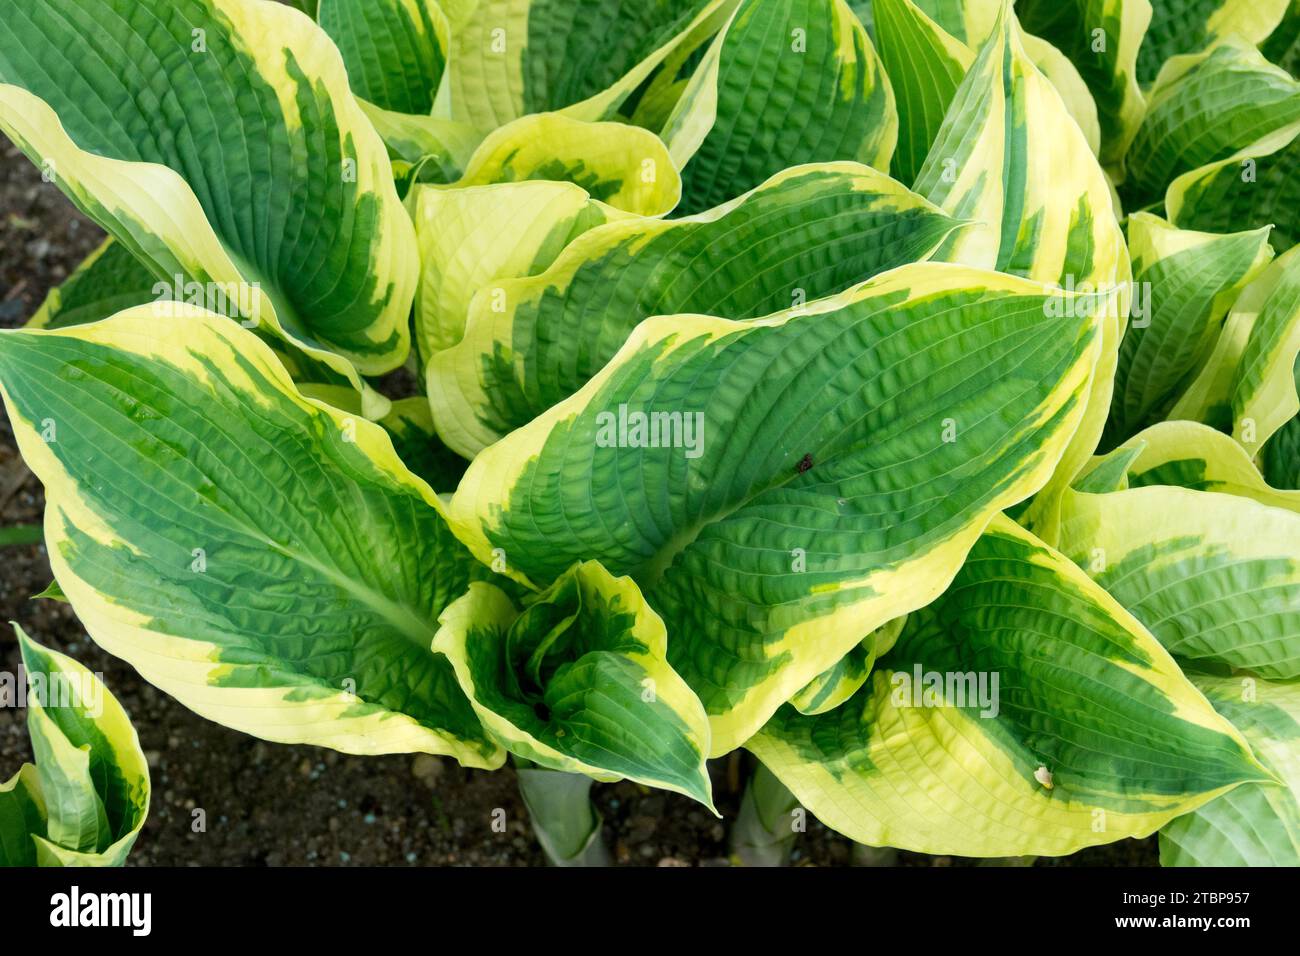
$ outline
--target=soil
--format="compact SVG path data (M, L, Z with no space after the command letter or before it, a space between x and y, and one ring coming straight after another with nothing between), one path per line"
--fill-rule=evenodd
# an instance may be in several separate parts
M53 579L43 546L0 548L0 621L16 620L34 639L72 655L97 672L131 715L150 763L154 802L128 865L449 865L512 866L545 864L509 768L492 773L460 768L453 760L422 756L356 757L318 748L266 743L202 719L144 681L128 664L111 657L91 642L67 604L33 597ZM22 325L52 289L101 241L102 231L83 216L12 146L0 139L0 328ZM687 799L626 783L595 786L592 795L604 818L606 838L619 864L661 866L728 865L725 825ZM0 409L0 528L40 522L44 503L41 486L19 459L7 418ZM852 863L852 843L810 819L793 852L793 865L834 866ZM1156 865L1155 840L1125 841L1058 859L1039 858L1035 865ZM0 780L6 779L31 756L23 710L0 708ZM739 755L714 762L715 795L725 820L736 816L744 772ZM909 866L973 866L972 860L900 852L895 862ZM16 673L20 659L14 640L0 633L0 669ZM505 810L506 832L496 833L491 825L495 809Z

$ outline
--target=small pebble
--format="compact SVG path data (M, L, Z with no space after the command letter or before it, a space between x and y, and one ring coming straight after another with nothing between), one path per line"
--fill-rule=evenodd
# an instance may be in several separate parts
M435 786L445 770L443 762L432 755L421 754L416 757L412 764L412 772L415 777L431 787Z

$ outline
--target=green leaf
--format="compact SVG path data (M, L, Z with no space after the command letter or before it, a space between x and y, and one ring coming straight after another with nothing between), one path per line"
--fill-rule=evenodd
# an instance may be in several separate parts
M393 409L379 422L393 440L393 449L406 467L424 479L435 492L449 494L455 490L470 463L441 442L433 427L433 415L425 398L402 398L393 403Z
M1110 188L1082 130L1069 113L1058 91L1031 60L1013 15L1003 10L957 91L915 183L914 190L954 216L980 224L951 237L939 255L947 259L1076 288L1108 289L1128 281L1128 259L1113 208Z
M1177 659L1206 667L1215 665L1248 670L1273 680L1300 677L1300 559L1294 546L1300 539L1300 514L1238 496L1172 487L1147 486L1106 494L1073 494L1067 499L1062 523L1061 548L1150 630Z
M682 168L683 196L679 214L694 214L729 201L789 167L816 162L859 161L887 172L897 138L898 120L892 89L866 33L843 0L787 0L781 3L743 0L728 26L716 40L666 124L663 135L677 164Z
M592 199L631 214L654 217L669 214L680 201L682 181L665 144L652 132L622 123L581 121L558 113L542 113L520 118L486 137L466 164L464 174L454 185L458 187L533 180L573 183L583 188Z
M1281 489L1300 489L1300 417L1292 419L1277 432L1265 446L1262 455L1262 470L1269 483Z
M819 714L837 707L855 693L865 682L877 658L888 652L895 642L907 620L906 615L889 622L871 633L833 665L817 677L791 698L790 703L802 713L808 715Z
M1151 0L1152 14L1139 54L1137 64L1139 80L1145 85L1153 81L1166 61L1177 55L1193 53L1211 45L1215 40L1236 34L1252 45L1263 41L1281 21L1290 0Z
M89 217L101 225L165 283L198 282L221 310L261 325L347 376L360 388L359 374L380 374L402 364L409 348L408 317L418 272L412 228L396 194L386 150L348 88L342 60L326 34L295 10L259 0L50 0L12 11L0 24L0 126Z
M1273 435L1300 412L1300 398L1297 394L1295 368L1300 358L1300 248L1294 247L1273 262L1245 287L1233 305L1209 360L1171 412L1173 417L1194 419L1230 428L1235 438L1253 455L1257 453Z
M1018 854L1059 855L1130 836L1145 836L1174 817L1246 782L1270 779L1238 732L1206 703L1148 632L1070 562L1001 516L979 540L949 588L934 604L912 615L893 650L878 665L869 684L839 709L811 718L785 706L747 745L819 820L861 843L935 853L990 857Z
M584 189L570 183L526 182L448 189L416 186L412 198L422 269L415 307L415 338L424 365L435 355L462 340L471 303L479 289L545 271L575 238L592 228L623 217L615 210L591 199Z
M128 248L110 237L91 253L61 285L52 290L28 324L28 328L60 328L97 321L123 310L158 298L157 283L152 273L135 258Z
M1300 512L1300 493L1285 490L1286 486L1270 487L1243 447L1227 435L1203 424L1184 421L1161 422L1139 433L1120 448L1141 448L1129 467L1128 484L1132 488L1163 485L1241 496L1271 506Z
M798 831L796 827L798 800L762 763L756 763L744 793L738 814L731 826L729 834L729 849L733 865L767 867L784 866L788 862Z
M439 432L449 446L468 457L576 391L611 359L641 320L654 315L695 312L741 319L755 318L830 295L891 268L926 258L959 224L878 171L857 163L799 167L780 174L742 199L693 218L668 221L629 219L594 228L572 241L546 270L527 278L504 279L482 287L470 305L464 339L454 348L433 356L429 366L428 390ZM561 218L547 215L554 236L572 237ZM533 228L523 242L536 242L544 234ZM486 229L482 241L501 243Z
M1053 44L1073 62L1094 98L1100 126L1102 160L1109 165L1120 161L1144 114L1145 102L1138 80L1137 61L1140 47L1152 16L1152 7L1148 0L1017 0L1015 10L1025 29Z
M25 763L14 776L0 785L0 867L33 867L37 865L36 845L33 836L44 832L46 813L35 766Z
M1300 685L1257 681L1251 677L1221 678L1193 675L1192 680L1216 709L1242 732L1261 762L1281 780L1283 784L1246 784L1167 824L1160 832L1160 861L1163 866L1206 866L1229 867L1262 866L1300 867Z
M39 525L21 525L23 526L0 527L0 548L15 546L24 546L41 543L43 539L43 528Z
M447 78L435 107L436 111L486 132L527 114L563 109L578 119L613 119L622 105L678 46L691 38L703 22L722 22L738 0L594 0L577 6L568 0L479 0L459 23L454 16Z
M1286 251L1300 241L1300 179L1294 172L1300 164L1300 123L1294 123L1272 132L1227 158L1187 172L1172 182L1165 196L1169 220L1182 228L1218 232L1272 226L1271 241L1277 251Z
M992 514L1031 495L1047 480L1081 419L1100 342L1099 320L1080 298L1014 277L943 264L917 264L894 270L832 298L758 322L737 322L697 315L661 317L642 323L616 358L572 397L477 456L452 501L452 525L477 556L505 555L513 577L545 586L578 560L597 559L614 574L631 574L671 632L670 661L701 698L712 722L715 755L741 744L779 706L876 628L927 603L941 591Z
M910 0L875 0L873 7L880 55L895 94L899 119L899 137L891 168L894 177L909 185L914 181L937 135L948 107L974 59L973 51L941 28Z
M319 17L320 26L336 44L347 68L351 89L359 96L385 110L411 114L430 114L446 61L445 48L450 41L448 25L435 0L320 0Z
M414 397L393 402L392 411L379 422L389 434L398 458L415 474L426 481L436 492L449 494L454 491L468 465L467 461L445 447L436 434L428 401L422 397Z
M1256 48L1234 37L1200 54L1181 57L1167 63L1150 95L1148 110L1125 158L1126 179L1122 188L1128 208L1139 208L1157 201L1177 176L1215 161L1222 160L1277 129L1300 119L1300 82L1264 59Z
M1071 488L1080 492L1099 494L1114 491L1126 490L1129 486L1129 472L1134 463L1146 449L1145 441L1135 440L1130 444L1122 446L1106 455L1094 458L1071 484Z
M438 614L476 577L488 576L454 540L434 492L400 462L381 427L300 394L270 350L239 325L188 306L178 322L160 322L157 306L145 306L92 325L50 332L18 330L0 333L0 381L22 455L46 487L47 544L54 573L90 637L190 708L227 726L273 741L316 744L352 753L422 752L451 754L470 766L498 767L505 756L487 740L448 663L430 651Z
M1300 0L1292 0L1280 24L1260 46L1260 50L1267 59L1291 73L1291 75L1300 78Z
M67 603L67 599L57 581L52 580L48 586L41 592L31 596L31 600L46 599Z
M552 865L563 867L607 866L611 863L608 850L602 840L601 816L592 803L590 793L594 781L585 775L551 770L544 768L519 766L516 770L520 793L528 810L534 831Z
M488 732L511 752L549 769L588 774L604 780L623 778L686 794L712 808L711 789L705 761L709 748L709 724L698 699L667 663L667 634L662 621L647 605L631 579L614 577L596 562L584 562L562 575L548 590L518 607L498 588L479 582L443 613L433 649L447 655Z
M135 730L124 710L96 676L73 659L38 645L15 625L28 682L27 718L36 760L35 775L28 778L26 768L9 784L11 797L25 802L29 828L38 806L44 825L28 830L33 840L36 862L44 866L121 866L133 846L148 813L151 789L148 767Z
M1163 419L1209 358L1221 329L1223 317L1238 293L1272 258L1268 228L1222 235L1181 230L1150 214L1138 213L1129 217L1129 239L1133 262L1135 293L1129 324L1121 343L1113 398L1103 446L1110 449L1143 428Z

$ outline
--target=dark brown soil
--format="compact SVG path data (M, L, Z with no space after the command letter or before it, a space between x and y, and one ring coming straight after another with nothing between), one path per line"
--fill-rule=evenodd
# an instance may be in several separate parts
M43 546L0 549L0 621L17 620L35 639L75 656L102 677L134 720L153 775L153 805L130 862L134 865L539 865L546 862L532 835L511 769L490 773L463 769L450 760L422 756L354 757L312 747L269 744L203 720L143 681L130 666L107 655L90 641L66 604L30 598L50 584L51 575ZM21 325L103 236L15 149L0 138L0 328ZM617 862L636 865L727 865L726 826L689 800L626 783L597 786L592 793L606 821L606 834ZM43 507L42 488L18 458L7 419L0 413L0 527L39 522ZM848 865L852 844L811 819L794 852L795 865ZM1155 865L1155 840L1124 842L1037 865ZM7 779L30 754L23 711L0 708L0 779ZM724 758L714 768L718 807L728 820L736 815L743 772L738 759ZM897 862L911 866L968 865L976 861L902 853ZM0 668L13 673L19 665L16 643L0 632ZM490 825L496 808L505 809L508 832L496 834ZM199 817L206 819L206 830L197 833Z

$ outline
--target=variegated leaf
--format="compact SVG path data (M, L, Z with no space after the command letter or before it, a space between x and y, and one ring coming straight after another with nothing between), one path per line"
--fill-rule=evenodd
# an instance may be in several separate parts
M964 856L1059 855L1129 836L1142 836L1240 784L1270 779L1238 732L1211 708L1142 625L1070 562L1004 517L998 517L974 546L961 570L939 601L912 615L898 642L857 695L833 711L811 718L785 706L747 745L822 822L861 843Z
M843 0L743 0L730 22L714 43L664 128L664 137L683 176L682 214L698 213L731 200L787 168L801 164L853 160L887 171L897 138L898 118L890 84L867 34Z
M1114 394L1103 444L1108 449L1164 418L1198 373L1212 352L1226 312L1238 293L1272 258L1268 228L1221 235L1182 230L1148 213L1137 213L1129 218L1129 239L1133 262L1135 290L1129 325L1121 342Z
M478 290L513 279L537 274L548 268L571 241L591 228L622 217L615 210L591 199L583 189L568 183L527 182L449 189L416 186L412 201L422 264L421 281L416 299L415 338L423 366L434 355L457 344L463 337L471 302Z
M905 616L889 622L871 633L833 665L808 684L791 699L790 703L804 715L815 715L833 709L855 694L868 678L876 659L889 651L895 643L907 620Z
M258 0L50 0L16 7L0 23L0 126L67 195L165 282L201 284L218 309L264 326L360 385L359 374L383 373L403 363L409 348L408 318L418 273L411 223L398 201L386 150L349 90L341 57L324 32L296 10Z
M1137 59L1138 77L1144 86L1154 81L1165 62L1178 55L1198 52L1222 38L1235 35L1253 44L1264 41L1281 21L1289 0L1150 0L1152 15Z
M118 312L159 298L159 288L168 291L167 283L158 283L153 274L137 260L127 247L110 237L94 250L60 286L52 290L27 324L29 328L60 328L97 321Z
M739 745L788 699L876 628L931 601L943 588L992 514L1031 495L1048 479L1081 420L1101 337L1098 317L1068 294L1018 278L941 263L901 267L830 299L758 322L737 322L692 314L643 322L611 363L574 395L477 456L452 501L452 520L458 534L481 559L497 553L517 579L545 586L577 560L597 559L614 574L631 574L670 630L669 661L700 697L711 719L715 755Z
M338 47L347 69L351 87L356 95L385 110L409 114L431 114L446 62L446 52L450 42L450 28L436 0L321 0L317 17L321 26Z
M1300 413L1294 369L1300 357L1300 247L1294 247L1263 270L1243 291L1233 304L1213 352L1203 369L1174 407L1172 417L1198 419L1230 432L1254 456L1280 428Z
M149 770L135 730L122 707L97 676L71 658L37 644L15 625L27 681L27 721L36 763L25 767L0 789L0 866L121 866L135 843L148 812L151 788Z
M1126 178L1121 191L1129 208L1141 208L1161 199L1170 183L1179 175L1229 156L1275 130L1300 120L1300 83L1282 69L1267 62L1255 47L1233 36L1202 53L1180 57L1166 64L1149 96L1148 110L1125 157Z
M1300 494L1281 485L1271 486L1242 447L1228 435L1202 424L1184 421L1169 421L1157 424L1137 434L1120 448L1139 449L1128 466L1127 487L1165 485L1241 496L1275 507L1300 512Z
M959 224L882 173L854 163L797 167L780 174L740 200L695 217L668 221L638 219L616 222L587 232L567 246L551 266L533 277L491 282L471 302L464 340L431 358L427 388L439 432L448 445L468 457L575 392L610 360L640 321L653 315L698 312L738 319L751 319L830 295L888 269L926 258ZM551 235L567 236L562 220Z
M1219 713L1232 722L1247 739L1262 765L1274 773L1281 783L1245 784L1164 826L1160 832L1160 862L1165 866L1234 867L1263 866L1300 867L1300 684L1259 681L1246 676L1228 678L1193 675L1192 680Z
M1229 157L1187 172L1173 181L1166 194L1166 207L1169 220L1182 228L1224 232L1272 225L1271 242L1279 252L1288 250L1300 240L1300 178L1294 174L1300 163L1300 123L1294 123L1271 132Z
M470 766L497 767L505 755L486 738L448 663L430 650L438 614L476 578L488 575L453 538L435 493L400 462L385 431L363 418L302 396L270 349L237 324L189 307L175 322L163 322L156 306L144 306L98 323L58 331L0 331L0 386L24 459L46 487L46 545L56 579L92 638L191 709L230 727L278 742L311 743L353 753L423 752L451 754Z
M595 0L577 6L569 0L478 0L460 17L451 14L453 36L447 76L434 111L487 132L527 114L563 109L580 120L613 119L625 102L683 42L688 42L704 24L724 22L739 0Z
M1004 10L957 91L913 188L955 217L973 220L981 225L953 236L941 254L948 259L1077 288L1108 289L1128 281L1128 261L1107 182L1079 125L1073 121L1057 90L1032 62L1014 17Z
M511 752L553 770L589 774L605 780L624 778L689 795L712 809L711 787L704 760L709 751L709 724L699 700L667 663L667 634L662 620L648 607L632 579L613 576L596 562L583 562L561 575L549 589L518 606L491 583L471 583L469 592L444 610L434 648L448 657L487 731Z
M681 178L665 145L653 132L621 123L581 121L556 112L525 116L493 132L479 145L466 164L463 176L452 185L459 187L534 180L573 183L583 188L592 199L634 215L654 217L669 214L678 204L682 190Z
M1300 672L1300 514L1239 496L1167 486L1132 486L1127 490L1103 494L1071 493L1063 510L1061 548L1149 629L1176 658L1204 667L1212 665L1248 670L1268 678L1295 679Z
M1137 61L1140 47L1152 17L1150 0L1016 0L1015 11L1026 30L1052 43L1074 63L1095 101L1100 129L1102 160L1108 165L1116 164L1122 159L1144 113L1145 101L1138 79Z

